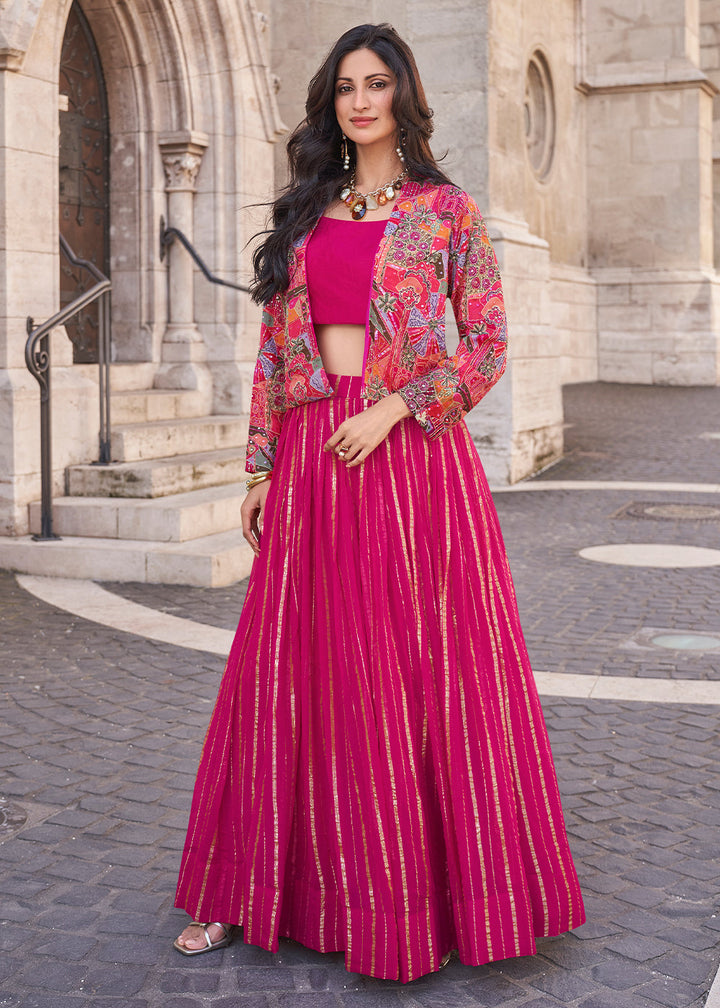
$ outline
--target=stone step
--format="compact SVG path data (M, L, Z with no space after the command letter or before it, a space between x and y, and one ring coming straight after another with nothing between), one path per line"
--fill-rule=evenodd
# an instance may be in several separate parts
M236 447L227 449L133 462L98 465L87 464L72 466L67 469L67 493L74 497L155 498L243 481L248 478L245 472L245 449Z
M53 500L53 531L60 536L153 541L160 542L182 542L240 528L241 523L240 508L246 492L244 485L232 484L147 500L99 497L58 497ZM30 532L40 532L41 522L40 501L30 505Z
M247 444L248 416L213 415L171 421L167 420L127 425L112 425L112 458L119 462L138 461L241 446Z
M130 390L112 391L111 400L111 423L113 427L123 425L195 417L199 417L207 413L207 399L201 392L157 389L145 389L143 390Z
M250 573L254 556L238 529L179 543L150 543L146 541L76 537L36 543L29 537L0 537L0 568L24 573L58 577L125 582L137 582L214 587L226 586L242 579Z
M112 362L110 369L110 384L111 392L130 390L146 390L152 387L158 364L149 362Z

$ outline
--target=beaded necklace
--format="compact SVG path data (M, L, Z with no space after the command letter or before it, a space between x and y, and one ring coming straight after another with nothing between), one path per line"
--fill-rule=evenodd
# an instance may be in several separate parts
M390 201L399 193L408 173L405 168L401 174L391 181L380 186L368 194L361 194L357 189L355 183L356 176L354 171L348 184L340 191L340 199L349 207L353 220L362 220L368 211L376 210Z

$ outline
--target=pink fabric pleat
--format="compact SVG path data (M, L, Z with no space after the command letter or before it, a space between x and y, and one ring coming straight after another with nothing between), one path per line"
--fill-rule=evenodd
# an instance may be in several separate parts
M321 448L343 419L365 408L360 378L331 377L337 395L286 413L264 519L262 541L202 754L175 903L197 919L241 924L245 941L275 951L282 935L321 951L344 950L348 971L408 981L438 968L444 953L457 947L462 963L477 964L535 952L535 937L559 934L584 922L582 899L567 840L547 734L522 635L506 553L481 463L464 422L431 442L413 418L401 421L360 467L351 468Z

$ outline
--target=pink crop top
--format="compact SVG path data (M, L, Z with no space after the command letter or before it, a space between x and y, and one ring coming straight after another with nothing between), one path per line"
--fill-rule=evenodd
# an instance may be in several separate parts
M367 322L369 297L375 254L387 224L386 220L361 223L350 220L338 220L322 216L309 240L306 251L306 274L308 294L313 322L317 324L355 324L365 326Z

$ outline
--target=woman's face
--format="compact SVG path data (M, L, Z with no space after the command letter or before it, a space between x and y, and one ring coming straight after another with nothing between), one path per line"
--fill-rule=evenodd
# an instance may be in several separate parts
M397 124L392 112L392 100L397 80L391 69L370 49L360 49L346 55L339 63L335 91L335 111L340 128L346 136L360 146L386 141L396 144Z

